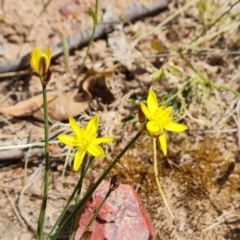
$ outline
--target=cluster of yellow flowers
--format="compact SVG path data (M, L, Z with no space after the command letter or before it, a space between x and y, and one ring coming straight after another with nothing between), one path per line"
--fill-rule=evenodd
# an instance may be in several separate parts
M96 138L99 126L99 116L94 116L89 122L85 129L78 126L74 118L70 117L69 119L71 127L76 136L64 135L59 135L58 138L60 141L67 145L78 147L75 157L73 170L77 171L80 167L84 157L87 152L95 157L104 157L105 155L104 150L98 144L104 143L108 143L114 141L114 137L104 137ZM164 131L165 130L176 132L182 132L188 129L186 125L177 123L173 121L175 119L171 115L173 108L168 106L165 110L163 105L159 106L156 95L153 90L150 90L147 100L147 106L143 103L140 104L141 109L147 118L146 128L150 136L159 138L160 145L164 155L168 154L167 153L167 144L166 137Z
M62 134L58 136L58 139L65 144L71 146L78 147L75 157L73 169L76 171L80 168L85 155L87 152L95 157L104 157L105 153L100 144L104 143L108 143L114 141L114 137L103 137L97 138L97 134L99 126L99 116L94 116L87 125L85 129L78 126L77 122L75 121L73 117L69 118L70 125L72 129L75 134L75 136L66 135ZM174 122L174 117L171 116L173 110L172 106L164 108L164 104L159 106L157 98L155 92L151 89L150 89L147 100L147 106L141 102L140 105L141 110L144 114L148 120L144 124L148 133L151 137L159 139L160 145L164 155L168 154L167 153L167 145L166 136L164 130L176 132L182 132L188 129L186 125ZM37 46L33 52L30 58L30 62L32 67L42 78L42 84L47 84L50 79L49 76L51 72L49 68L51 59L51 48L47 47L43 53Z

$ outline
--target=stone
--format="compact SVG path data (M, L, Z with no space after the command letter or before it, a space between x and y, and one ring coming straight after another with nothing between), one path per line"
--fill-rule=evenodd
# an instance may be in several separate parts
M87 239L92 240L156 240L155 231L149 215L137 193L132 186L124 184L120 184L116 190L112 192L100 211L96 219L92 225L89 232L85 232L85 235L89 234ZM77 226L75 231L74 240L78 240L82 237L87 225L95 211L106 195L108 191L110 182L103 181L95 191L83 210L79 213Z

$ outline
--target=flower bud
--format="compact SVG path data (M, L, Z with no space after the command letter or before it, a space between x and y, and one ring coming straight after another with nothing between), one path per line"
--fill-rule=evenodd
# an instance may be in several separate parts
M120 184L117 180L118 176L117 178L117 174L115 175L111 178L110 185L110 189L108 190L112 191L116 190L119 186Z
M41 76L43 76L47 74L48 70L50 65L51 59L52 54L51 49L50 47L47 47L43 53L38 46L33 51L30 57L30 63L35 72L36 72Z
M40 57L39 64L39 72L38 72L40 76L42 76L46 74L48 69L47 70L48 65L47 58L45 55L43 55Z
M46 86L49 82L51 80L52 74L52 70L49 68L46 74L46 75L41 78L42 79L41 82L43 86Z
M142 110L140 106L139 105L138 112L138 118L140 123L144 123L146 119L145 115Z

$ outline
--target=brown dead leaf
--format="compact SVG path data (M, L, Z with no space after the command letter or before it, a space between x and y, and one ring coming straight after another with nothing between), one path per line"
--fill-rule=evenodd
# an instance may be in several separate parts
M86 91L91 97L99 97L101 98L103 103L106 104L110 104L115 99L113 95L107 87L106 85L105 78L106 77L99 75L95 75L97 76L91 76L86 79L83 83L82 85L82 89Z
M55 120L62 121L66 120L71 116L75 117L81 113L88 108L88 104L91 98L87 93L80 93L76 95L69 93L64 95L47 93L48 105L48 109L49 117ZM39 120L43 120L43 109L42 111L43 101L42 94L41 94L34 97L20 102L13 106L8 107L4 108L0 108L0 113L7 114L16 117L21 117L32 116Z
M109 89L106 83L108 77L112 76L112 70L104 71L98 71L92 68L88 70L84 79L81 83L80 85L79 92L85 91L84 92L88 93L89 96L93 97L97 97L101 98L103 103L108 104L109 104L114 101L115 98Z

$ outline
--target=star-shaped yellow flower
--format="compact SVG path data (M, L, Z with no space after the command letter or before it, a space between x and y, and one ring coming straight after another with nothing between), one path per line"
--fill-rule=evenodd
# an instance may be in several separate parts
M86 129L79 127L77 123L72 116L69 119L70 125L72 129L75 134L75 136L73 136L62 134L58 136L58 139L65 144L71 146L78 147L78 149L75 156L73 169L76 171L80 168L85 155L87 152L95 157L104 157L105 153L101 146L99 146L99 144L104 143L106 143L114 141L114 137L103 137L97 138L97 133L99 126L99 118L98 116L94 116L89 122L86 127Z
M48 71L50 65L51 59L52 54L51 49L50 47L47 47L44 52L41 51L39 47L35 47L35 48L30 57L30 63L32 67L40 76L44 76Z
M174 119L171 115L173 109L172 106L166 108L165 109L163 104L159 106L157 98L155 92L152 90L150 90L149 93L147 100L147 107L144 103L140 103L140 106L142 111L148 119L146 126L148 132L151 137L158 137L159 139L160 145L164 155L168 154L167 153L167 144L166 137L164 133L164 129L165 130L176 132L182 132L188 129L187 125L177 123L173 121Z

